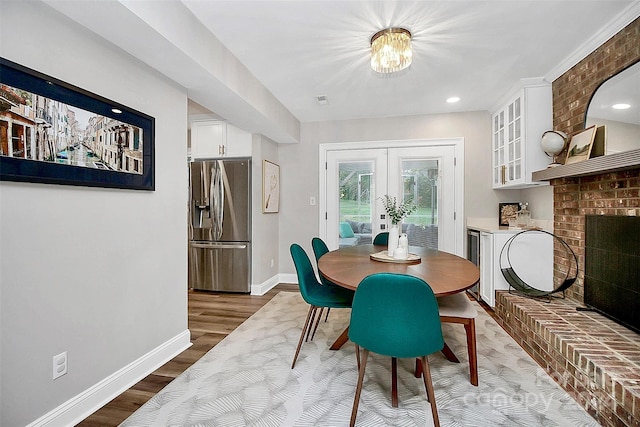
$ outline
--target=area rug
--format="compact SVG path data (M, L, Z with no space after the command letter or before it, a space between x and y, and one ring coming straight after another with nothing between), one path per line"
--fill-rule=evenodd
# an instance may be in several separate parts
M357 378L354 344L349 342L336 352L328 348L348 324L350 309L332 309L328 321L321 323L313 341L304 343L295 367L291 370L291 363L308 308L298 292L280 292L267 304L123 422L123 426L347 426L349 422ZM465 335L463 325L443 324L444 338L462 363L451 363L440 353L429 356L441 426L599 426L591 417L536 364L497 323L478 306L477 331L479 386L470 385ZM391 364L389 358L371 354L368 362L356 426L431 426L433 422L423 383L413 375L414 360L398 360L399 408L391 407Z

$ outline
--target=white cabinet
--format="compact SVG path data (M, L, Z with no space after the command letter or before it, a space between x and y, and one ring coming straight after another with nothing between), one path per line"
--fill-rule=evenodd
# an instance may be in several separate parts
M551 160L540 147L540 140L543 132L552 129L552 96L551 85L541 79L522 79L520 88L511 95L506 103L492 115L492 183L494 189L509 188L523 188L548 184L544 182L533 182L531 172L546 168Z
M210 120L196 121L191 123L191 159L201 159L225 157L246 157L251 156L252 137L250 133L244 131L223 121Z
M226 157L249 157L252 153L252 135L249 133L227 123L227 136L222 155Z
M512 237L513 233L495 233L481 232L480 239L480 297L491 307L495 307L495 291L510 288L502 275L499 263L500 251L508 239Z
M500 259L502 253L502 267L510 266L525 283L538 289L548 291L553 289L553 236L545 233L529 232L515 238L510 247L509 256L507 261L507 253L502 251L507 241L522 230L503 230L494 232L481 231L480 236L480 296L491 307L495 307L495 291L500 290L509 290L509 285L502 274Z
M222 148L226 142L226 138L227 124L222 121L195 121L191 123L191 157L194 159L203 159L216 157L220 157L222 152Z

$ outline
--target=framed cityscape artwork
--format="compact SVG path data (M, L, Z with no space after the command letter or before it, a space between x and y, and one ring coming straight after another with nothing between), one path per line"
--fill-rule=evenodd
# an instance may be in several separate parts
M146 190L154 190L154 141L155 121L153 117L0 57L0 180L54 184Z

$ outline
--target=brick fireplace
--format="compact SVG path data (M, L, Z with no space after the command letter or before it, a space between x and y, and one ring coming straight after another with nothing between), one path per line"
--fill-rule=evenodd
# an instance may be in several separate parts
M555 299L550 303L501 292L496 298L496 313L501 324L536 361L592 415L604 426L640 426L640 335L596 313L576 311L584 302L585 215L613 215L640 216L640 165L630 169L571 178L552 179L554 206L554 233L566 241L577 255L579 264L578 280L566 293L566 299ZM640 59L640 17L553 82L554 128L570 134L583 128L586 109L592 94L602 82ZM554 256L554 277L557 283L562 278L569 262L562 251L557 250Z

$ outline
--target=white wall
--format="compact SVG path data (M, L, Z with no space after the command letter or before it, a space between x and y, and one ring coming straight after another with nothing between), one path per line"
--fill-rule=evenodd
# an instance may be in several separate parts
M154 192L7 182L0 183L0 260L1 426L23 426L48 413L174 337L187 333L186 240L187 172L186 168L187 102L186 93L131 57L40 3L3 0L0 4L0 52L1 56L138 110L155 117L156 188ZM68 374L52 381L52 356L68 351Z
M300 243L311 256L310 239L318 234L319 217L318 206L309 206L309 197L314 196L318 200L319 182L318 159L320 144L342 142L463 137L465 141L465 217L497 218L498 202L520 199L520 190L495 191L491 187L491 117L487 111L375 119L365 119L325 122L304 123L302 129L301 144L280 145L279 154L281 166L280 273L296 273L289 253L289 245L294 242Z
M522 190L520 197L517 201L525 202L529 203L528 209L531 213L532 218L534 219L547 221L553 223L553 188L549 185L545 185Z

